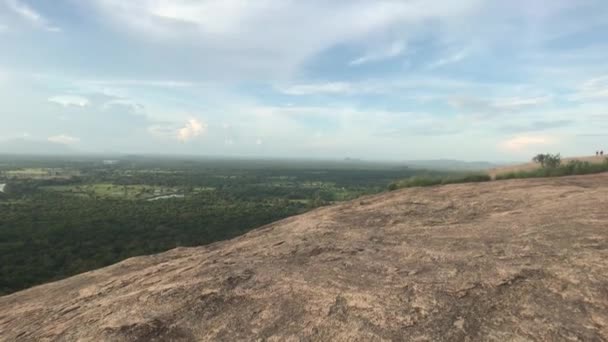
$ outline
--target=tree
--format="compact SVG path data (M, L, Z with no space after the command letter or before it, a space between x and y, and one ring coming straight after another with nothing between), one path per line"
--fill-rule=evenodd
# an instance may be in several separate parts
M561 158L560 154L554 154L556 155L548 154L539 154L533 158L533 162L538 163L544 168L556 168L560 166L561 164Z
M545 163L545 159L546 155L544 154L539 154L532 158L532 160L533 162L541 164L542 167L544 167Z
M561 164L561 158L560 154L553 155L549 154L545 157L545 167L550 168L556 168L560 166Z

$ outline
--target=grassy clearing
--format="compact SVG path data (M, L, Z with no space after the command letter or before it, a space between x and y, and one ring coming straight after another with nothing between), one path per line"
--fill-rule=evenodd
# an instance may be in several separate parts
M207 192L214 191L217 189L214 187L193 187L192 191L193 190L195 192Z
M25 168L23 169L6 171L5 173L10 176L17 175L44 175L48 174L49 170L40 168Z
M573 175L582 175L608 172L608 158L606 158L603 163L591 163L587 161L572 160L565 164L554 167L546 167L533 170L517 171L496 175L496 180L516 179L523 178L559 177Z
M57 186L45 186L40 188L43 190L57 192L78 196L87 196L93 198L116 199L139 200L143 200L160 196L178 193L179 189L168 187L162 187L146 185L119 185L108 183L96 183L92 184Z
M81 175L79 171L75 170L59 168L22 168L13 170L0 171L0 176L11 179L67 179Z

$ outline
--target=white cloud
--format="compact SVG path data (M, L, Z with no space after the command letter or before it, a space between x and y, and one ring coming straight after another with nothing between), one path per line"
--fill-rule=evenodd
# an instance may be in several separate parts
M557 58L560 48L553 44L549 52L536 36L528 40L535 31L545 31L544 21L530 28L525 18L514 21L526 7L494 1L483 2L484 9L475 11L479 1L456 0L445 2L378 0L330 1L264 0L242 1L176 0L92 0L77 4L86 13L95 2L103 11L89 11L92 22L104 35L114 35L116 43L105 47L111 49L129 44L147 51L136 59L124 58L120 66L101 56L76 64L54 59L38 64L36 56L23 56L23 62L34 62L28 70L47 72L51 66L60 77L34 80L38 85L29 87L24 77L19 82L0 82L2 102L11 112L3 122L4 130L19 132L26 128L35 136L46 137L60 132L75 133L105 123L107 130L88 134L82 143L100 150L117 138L106 133L124 126L125 114L130 118L123 142L128 149L140 143L142 151L169 150L219 153L234 138L234 152L251 150L263 152L294 149L294 155L313 155L321 150L307 149L309 143L341 146L336 156L365 146L370 156L413 153L406 146L430 145L419 148L436 156L448 154L445 142L455 149L459 145L465 156L471 151L463 147L470 142L493 153L503 137L521 134L569 134L602 131L608 124L605 108L598 108L595 121L584 119L590 115L584 102L564 104L559 96L569 84L582 84L585 76L606 74L604 65L595 61L606 57L605 47L589 55L589 50L567 49L573 56ZM582 98L605 99L607 86L598 79L573 90ZM68 111L47 102L44 87L61 88L65 94L84 94L91 103L76 98L54 97L47 100L70 107ZM473 55L486 72L481 75L463 74L456 63L468 64ZM541 64L571 73L569 78L545 77L536 68ZM58 41L54 38L44 45L82 45L67 34ZM209 122L209 135L204 134L207 126L187 122L193 112ZM125 79L95 79L98 70L110 75L130 74ZM33 45L35 54L39 34L20 37L29 41L14 43ZM12 30L22 18L5 7ZM382 141L390 138L406 148L393 149ZM371 63L394 57L387 69ZM45 13L35 0L19 0ZM409 68L397 67L406 54L411 64ZM20 69L15 56L15 64L6 67L17 75ZM94 92L125 98L110 101ZM29 89L4 92L14 84ZM452 68L446 78L432 77ZM443 101L450 98L454 108L445 108ZM440 145L427 137L440 137L445 139ZM120 58L123 50L105 51ZM264 139L263 149L256 146L258 136ZM267 86L292 97L273 94ZM325 95L322 101L305 95ZM542 13L550 6L533 6ZM575 118L573 125L556 126ZM595 65L582 62L590 55ZM567 108L557 119L555 110ZM195 140L188 144L178 144L178 140ZM507 145L522 145L522 138ZM94 121L83 112L98 115ZM432 63L443 69L429 70ZM136 103L145 103L145 108L137 109ZM276 70L294 72L277 75ZM601 107L599 101L586 101ZM156 137L146 134L145 127ZM498 6L505 14L494 10ZM221 125L230 121L231 127Z
M11 10L29 22L33 25L44 29L49 31L56 32L62 31L61 29L49 24L48 20L28 5L24 3L19 0L5 0L6 3Z
M50 142L62 144L67 145L71 145L79 142L81 140L78 138L63 134L59 134L61 135L52 136L47 139Z
M362 81L355 82L335 81L328 82L306 83L275 86L276 90L284 94L291 95L307 95L322 94L339 95L368 94L384 94L393 93L399 95L402 99L405 95L410 98L415 98L419 100L430 100L429 97L435 98L442 93L450 94L468 88L485 88L488 84L478 84L470 82L447 78L414 77L410 77L406 79L369 79ZM426 95L420 94L420 91L425 91ZM407 90L408 94L402 94Z
M311 23L315 22L325 25L328 17L332 19L354 17L360 19L357 23L344 20L333 22L333 26L339 30L344 26L370 28L401 20L416 21L432 18L440 18L456 16L476 8L483 2L476 0L460 0L445 4L430 4L422 0L413 0L406 2L390 0L356 1L343 3L314 0L307 2L276 0L260 0L256 1L242 0L135 0L131 1L111 0L95 0L103 10L122 10L122 13L113 13L125 20L127 16L147 17L169 27L173 21L199 26L203 31L224 34L242 30L243 26L251 25L260 18L271 19L270 24L283 23L287 28L294 18ZM341 9L341 13L326 11L329 9ZM281 18L280 14L288 14L288 20ZM306 27L307 30L315 27Z
M61 105L65 107L73 106L80 107L85 107L89 105L90 101L86 98L81 96L71 95L62 95L60 96L56 96L48 98L48 101L54 103Z
M530 98L518 97L514 97L495 100L492 104L495 108L501 109L512 110L516 110L525 107L536 106L548 103L552 100L552 96L544 95L546 96L528 97Z
M257 140L256 138L256 145L262 145L263 143L262 139L258 138Z
M526 150L532 147L551 145L555 143L555 139L551 137L545 136L517 136L508 139L500 143L500 147L503 149L514 152Z
M448 104L454 108L466 111L470 114L480 115L484 116L496 114L502 114L506 112L516 112L521 110L546 104L552 101L552 96L548 95L542 95L544 96L526 97L517 96L513 97L500 97L492 99L488 99L475 97L453 97L448 99Z
M198 83L185 81L173 80L152 80L124 79L115 79L113 80L85 80L78 82L84 85L95 86L125 87L146 87L169 88L181 88L202 87L207 86L203 83Z
M605 75L591 79L583 83L575 93L568 98L572 101L599 100L597 99L608 99L608 75Z
M199 136L205 132L207 128L207 124L197 119L191 119L186 122L184 126L177 131L177 139L184 142L192 139Z
M468 56L469 52L466 48L463 50L459 51L451 55L438 60L434 62L429 65L429 68L434 69L442 67L447 65L452 64L459 62L464 59Z
M101 109L105 110L109 110L113 108L115 106L122 106L130 108L133 112L138 113L144 113L144 106L141 104L131 99L125 98L116 98L118 99L114 99L104 102L102 106L101 105Z
M183 142L189 141L206 133L208 126L205 122L195 118L192 118L183 123L169 122L158 122L148 127L148 132L154 136L165 139L176 140Z
M360 91L353 84L346 82L327 82L329 83L303 84L295 85L284 87L279 87L279 91L285 94L292 95L300 95L323 94L351 94Z
M362 56L350 62L349 65L356 66L368 63L377 62L397 57L401 55L405 52L406 48L406 43L402 41L396 41L389 46L382 50L378 50L369 52Z
M226 0L222 1L210 0L94 0L95 6L107 23L115 27L120 33L128 30L156 41L189 42L196 41L195 48L205 56L205 66L210 70L245 77L248 72L267 77L269 72L280 74L290 73L317 54L339 44L353 44L359 46L364 42L383 38L387 31L413 32L428 21L444 22L468 16L485 4L480 0L458 0L447 3L430 3L424 0L399 1L389 0L328 1L322 0L300 1L270 0ZM407 43L406 39L389 46L387 50L368 54L353 62L357 64L396 56L402 53ZM219 68L215 66L229 64L230 68Z

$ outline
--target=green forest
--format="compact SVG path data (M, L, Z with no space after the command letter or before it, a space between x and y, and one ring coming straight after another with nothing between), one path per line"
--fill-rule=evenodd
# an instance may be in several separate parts
M231 238L268 223L321 206L383 191L392 181L417 175L423 172L397 165L348 161L342 162L155 158L133 156L107 160L100 157L57 158L45 157L4 157L0 159L0 232L0 295L109 265L133 256L156 253L180 246L197 246Z

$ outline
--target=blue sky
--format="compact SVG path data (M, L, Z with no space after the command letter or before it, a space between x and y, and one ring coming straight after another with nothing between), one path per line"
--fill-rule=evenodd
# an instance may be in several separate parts
M164 153L239 156L389 159L394 160L443 158L493 161L522 160L541 152L560 152L565 155L582 155L608 148L608 2L600 0L504 1L348 0L131 0L0 0L0 143L20 139L60 144L81 152Z

